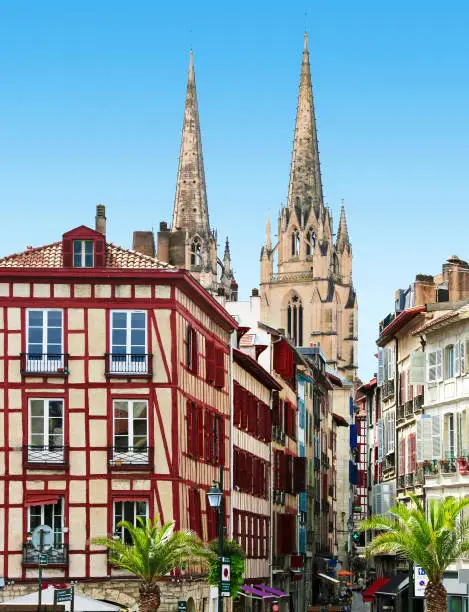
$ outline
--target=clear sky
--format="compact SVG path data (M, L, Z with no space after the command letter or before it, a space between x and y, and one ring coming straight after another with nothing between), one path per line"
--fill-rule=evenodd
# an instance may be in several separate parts
M468 222L469 98L469 5L462 1L292 1L184 2L79 0L0 0L0 253L7 254L60 239L63 232L82 223L92 225L97 202L107 206L109 240L130 247L132 231L156 228L161 220L171 221L190 47L194 52L211 223L218 229L221 249L226 235L230 236L232 255L242 299L259 283L259 257L267 214L274 218L286 198L304 29L308 30L325 197L337 220L342 197L345 202L354 257L354 279L359 298L360 375L367 379L376 369L374 356L378 322L393 308L394 289L408 285L417 273L437 273L450 253L469 260Z

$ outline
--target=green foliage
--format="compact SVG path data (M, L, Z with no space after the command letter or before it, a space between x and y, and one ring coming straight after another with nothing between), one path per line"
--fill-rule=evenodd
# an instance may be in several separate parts
M231 563L231 580L230 587L231 597L236 599L244 582L245 568L245 555L242 549L236 541L224 539L223 556L230 557ZM209 574L207 579L210 585L214 586L218 586L219 580L218 551L218 541L214 540L209 544L207 556L209 567Z
M133 543L129 545L118 539L103 537L93 539L92 543L105 546L109 549L111 562L115 565L128 571L147 584L153 584L176 568L187 562L206 562L206 553L199 539L190 532L174 531L174 521L160 525L159 519L157 515L153 522L149 519L143 521L139 516L137 527L126 521L119 522L118 527L124 527L129 533Z
M421 566L428 576L430 582L440 584L444 573L450 564L469 552L469 522L460 516L465 507L469 507L469 498L458 500L453 497L430 500L428 518L424 508L416 496L410 495L413 507L409 508L403 504L397 504L389 510L388 515L376 516L364 521L359 528L363 531L370 530L380 532L374 538L367 548L367 555L372 556L380 554L397 554Z

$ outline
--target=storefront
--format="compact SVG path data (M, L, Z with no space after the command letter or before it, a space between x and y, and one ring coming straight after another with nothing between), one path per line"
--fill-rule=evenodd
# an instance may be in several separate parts
M402 573L398 573L393 576L385 583L375 591L374 597L373 612L408 612L408 598L409 578L408 574Z

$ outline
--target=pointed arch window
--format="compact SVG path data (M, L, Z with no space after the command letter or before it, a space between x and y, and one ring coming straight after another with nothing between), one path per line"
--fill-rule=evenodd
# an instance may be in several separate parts
M338 275L340 272L339 265L339 261L336 253L334 253L332 257L332 272L334 275Z
M300 236L299 231L295 229L292 234L291 237L291 252L292 256L298 256L300 253Z
M202 262L201 253L201 247L202 247L200 238L197 236L192 240L191 247L191 266L201 266Z
M306 256L312 256L314 253L315 248L316 244L316 236L314 231L311 228L307 231L306 236Z
M289 337L293 340L295 346L303 346L303 309L301 300L298 295L293 295L288 303L287 312L287 328Z

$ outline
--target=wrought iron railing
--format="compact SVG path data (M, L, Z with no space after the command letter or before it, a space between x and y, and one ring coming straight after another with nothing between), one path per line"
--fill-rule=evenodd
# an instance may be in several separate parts
M274 282L278 283L296 281L309 281L315 278L312 270L310 271L287 272L279 273L273 273L271 276L270 282Z
M105 353L105 374L108 376L122 376L152 376L152 354L119 354Z
M383 464L383 470L389 470L395 467L395 456L393 452L392 454L385 456L383 459L382 466Z
M414 406L413 407L414 413L420 412L422 409L424 402L424 398L423 394L419 395L418 395L413 398L413 402Z
M405 475L405 482L406 488L413 488L414 486L414 473L409 473Z
M145 446L114 447L108 447L108 460L110 467L115 468L141 467L143 468L151 466L153 463L153 447Z
M394 381L392 380L390 381L384 381L382 388L382 396L384 400L388 399L394 395Z
M405 407L404 405L400 405L397 407L397 411L396 418L398 424L404 421L405 417Z
M405 475L401 475L403 474L399 475L398 474L397 485L397 489L400 490L401 490L405 488Z
M23 464L30 467L36 465L43 467L44 466L66 466L69 462L69 446L41 446L29 445L27 446L23 446Z
M422 465L424 474L426 477L433 476L438 475L440 466L438 460L425 460Z
M406 417L410 417L413 416L413 400L410 400L406 402L405 407L405 415Z
M68 363L69 355L64 353L20 353L20 367L22 375L37 375L60 376L69 376Z
M423 467L421 466L417 466L414 477L414 486L419 486L423 485L424 479L424 474Z
M447 454L445 458L439 460L440 470L440 474L449 474L457 472L457 462L455 456L451 454Z
M41 554L31 543L23 544L23 565L39 566L39 555L43 554L47 555L47 567L68 565L68 544L63 544L55 545L47 550L45 549Z

